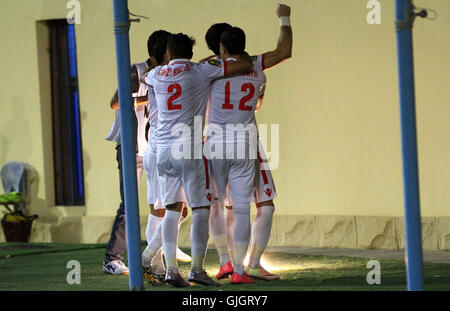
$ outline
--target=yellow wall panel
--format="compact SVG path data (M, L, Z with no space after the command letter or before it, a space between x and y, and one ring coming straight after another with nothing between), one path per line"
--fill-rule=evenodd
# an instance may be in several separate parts
M369 25L366 21L366 0L293 0L285 2L291 6L294 37L293 58L266 73L268 81L263 108L257 114L259 124L280 124L280 164L273 172L278 194L276 201L277 213L281 215L403 216L402 176L397 78L397 67L393 1L382 1L381 25ZM114 214L119 200L117 165L113 143L104 140L114 116L108 105L117 84L114 41L112 0L81 0L81 23L76 29L86 200L86 207L53 208L52 203L51 156L49 139L48 84L42 62L43 55L37 53L43 39L37 21L67 17L66 1L53 0L0 1L0 35L2 67L0 82L0 165L13 159L30 163L40 176L32 209L40 215L63 215L109 216ZM450 102L450 7L447 0L415 0L416 6L431 7L439 13L436 21L417 19L414 28L414 36L421 199L423 216L450 216L450 203L446 197L450 184ZM190 34L197 39L193 59L198 60L211 54L204 41L204 33L213 22L226 22L243 28L247 35L247 49L250 54L259 54L275 48L279 32L279 23L275 15L276 0L193 0L189 1L173 0L129 0L129 11L151 18L131 25L130 42L132 62L144 61L147 56L146 40L151 31L159 29ZM140 188L141 215L147 214L144 180Z

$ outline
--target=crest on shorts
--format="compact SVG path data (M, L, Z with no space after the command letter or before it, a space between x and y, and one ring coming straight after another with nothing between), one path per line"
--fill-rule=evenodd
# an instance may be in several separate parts
M222 62L218 60L214 59L210 60L208 60L209 65L210 64L221 68L222 66Z
M259 56L251 56L251 59L253 63L257 63L258 57Z

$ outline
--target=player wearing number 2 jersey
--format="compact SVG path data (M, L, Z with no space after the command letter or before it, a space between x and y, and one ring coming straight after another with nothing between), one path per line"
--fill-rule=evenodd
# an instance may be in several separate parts
M156 129L158 122L157 105L152 87L148 87L148 106L150 113L150 117L148 121L149 128L147 133L148 141L147 147L144 154L143 163L147 178L147 200L150 208L150 212L145 233L148 244L145 251L149 252L156 253L151 263L146 263L145 255L142 257L144 278L153 284L160 284L160 280L165 277L165 268L162 259L160 222L162 221L165 211L161 203L156 162L156 142L157 136ZM164 64L164 56L166 52L167 37L169 33L163 30L159 30L152 33L149 38L147 45L150 55L150 61L151 65L145 73L155 66ZM190 257L177 248L177 261L190 261ZM185 220L188 212L186 206L183 210L179 225ZM147 90L147 86L144 82L145 74L142 74L140 77ZM185 200L182 196L181 200Z
M223 62L214 65L209 63L201 64L190 62L194 41L186 35L180 33L168 37L166 54L170 63L164 66L159 66L150 71L144 81L153 88L158 106L157 152L158 179L161 187L161 199L166 208L166 212L162 224L162 243L167 265L166 280L175 286L184 287L189 286L179 272L176 262L175 255L178 232L178 221L183 203L177 199L179 193L183 191L190 206L193 210L193 216L191 230L191 271L189 275L189 281L205 285L220 285L209 278L203 268L203 263L206 252L209 228L208 223L212 194L208 161L201 155L195 154L198 147L195 143L193 137L195 116L204 119L210 84L214 79L247 71L251 68L252 64L248 55L241 60L233 63ZM178 149L172 146L180 146L183 150ZM180 150L184 156L178 157Z

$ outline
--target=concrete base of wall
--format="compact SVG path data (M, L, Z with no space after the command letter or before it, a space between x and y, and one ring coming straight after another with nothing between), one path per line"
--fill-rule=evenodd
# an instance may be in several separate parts
M274 217L269 246L283 246L331 248L378 249L400 250L405 248L404 229L404 219L399 217L351 216L309 216L287 215L275 215ZM109 239L113 217L89 217L70 217L51 219L38 219L33 224L30 242L96 243L106 243ZM423 217L422 223L423 250L436 251L450 251L450 217ZM179 246L190 246L189 238L190 216L182 226L179 236ZM145 241L145 230L148 218L144 216L141 220L141 239ZM5 242L5 237L0 227L0 242Z

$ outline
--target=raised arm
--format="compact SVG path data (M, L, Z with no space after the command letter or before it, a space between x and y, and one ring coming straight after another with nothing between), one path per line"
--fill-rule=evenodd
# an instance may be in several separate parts
M110 101L110 105L111 109L115 109L114 110L119 108L118 99L118 90L116 90L113 96Z
M292 44L293 38L292 29L290 23L290 7L283 4L278 4L276 13L279 18L281 26L280 33L276 49L272 51L263 54L263 64L265 70L272 67L291 57L292 53Z
M140 82L143 83L147 84L145 80L146 76L148 73L149 72L155 67L153 65L152 67L148 67L142 74L140 78Z
M137 68L134 64L131 68L131 88L132 93L134 93L138 91L139 87L139 82ZM118 90L116 90L112 98L111 97L110 105L111 109L118 109L119 107L118 94Z

